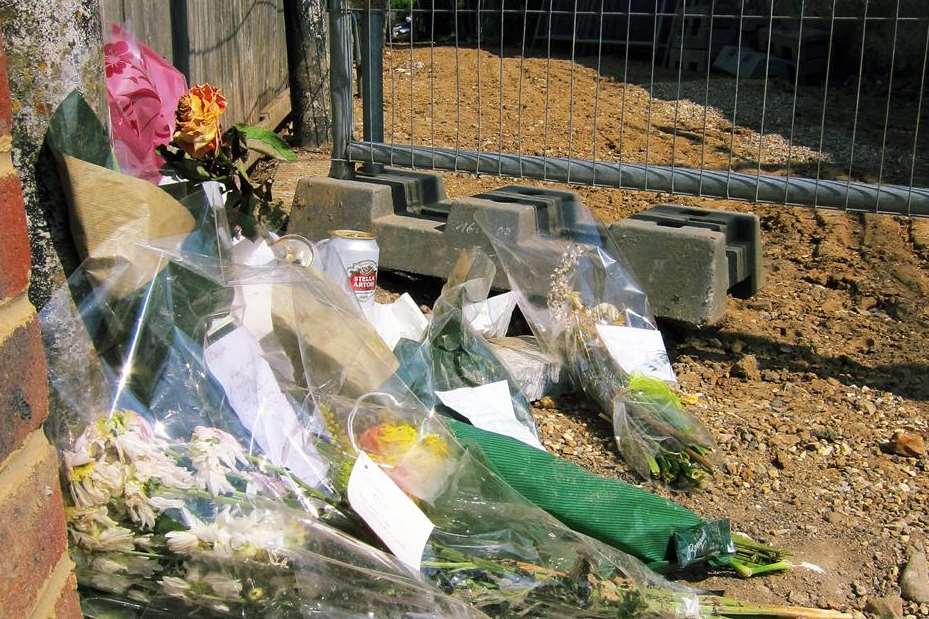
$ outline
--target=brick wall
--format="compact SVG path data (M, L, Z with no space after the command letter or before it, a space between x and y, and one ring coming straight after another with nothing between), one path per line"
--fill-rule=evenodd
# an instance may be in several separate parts
M35 311L26 295L29 282L30 252L20 180L11 162L11 111L5 55L0 41L0 619L13 619L57 617L79 618L80 611L72 570L73 566L68 556L62 496L58 480L57 455L46 439L41 427L48 413L48 393L45 360Z

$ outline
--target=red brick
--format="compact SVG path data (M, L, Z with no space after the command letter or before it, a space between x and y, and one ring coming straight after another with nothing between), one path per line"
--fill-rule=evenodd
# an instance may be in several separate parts
M46 365L37 318L34 313L29 322L13 330L6 339L0 343L0 462L21 445L23 439L45 421L48 411L48 390ZM0 308L0 320L4 320L4 313L13 308Z
M26 228L26 217L19 177L14 174L8 174L0 178L0 300L20 294L24 291L28 283L31 254ZM0 152L0 158L5 155Z
M56 454L44 437L40 429L28 436L22 449L11 455L0 472L0 584L0 619L16 619L28 617L49 577L66 551L66 531Z
M71 573L65 586L61 590L57 602L56 602L53 616L58 619L80 619L82 615L78 596L76 588L76 579L73 573Z

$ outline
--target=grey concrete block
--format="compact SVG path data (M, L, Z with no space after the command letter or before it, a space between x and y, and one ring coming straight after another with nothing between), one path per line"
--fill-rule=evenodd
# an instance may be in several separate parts
M324 177L311 177L302 179L298 182L287 232L303 235L311 240L320 240L329 236L329 231L335 229L351 229L373 232L373 221L381 217L393 214L391 187L362 182Z
M584 233L576 224L580 198L572 192L550 192L546 189L510 186L469 198L457 198L421 206L425 212L415 216L396 210L396 184L309 177L298 184L288 231L315 240L326 238L332 229L346 228L370 231L378 237L381 268L446 278L461 250L479 246L493 256L493 249L473 217L480 209L503 233L518 242L530 244L547 235L564 236ZM740 215L714 212L712 220L702 221L694 208L682 213L665 213L660 205L635 217L653 213L655 220L629 219L612 224L609 231L648 296L655 315L695 324L707 324L719 320L724 313L727 291L736 283L744 294L751 295L760 284L760 246L757 236L757 219L739 218L738 226L729 221L717 222L716 218ZM506 274L499 266L493 286L508 289ZM752 242L739 245L727 237L752 238ZM540 287L548 284L540 279Z
M729 283L725 236L717 231L693 227L666 227L652 221L625 219L610 225L610 233L637 280L647 294L653 312L658 316L698 325L708 324L718 321L724 314Z
M475 198L459 198L444 201L431 207L449 214L446 219L408 216L394 213L393 188L389 185L319 177L300 180L296 191L288 231L315 241L328 237L332 229L356 229L374 233L378 239L381 267L443 278L448 275L461 249L479 246L492 255L492 247L474 220L474 212L479 209L488 213L496 225L511 231L518 239L534 237L537 230L534 209L528 205L497 202ZM502 289L509 287L505 273L499 268L493 285Z

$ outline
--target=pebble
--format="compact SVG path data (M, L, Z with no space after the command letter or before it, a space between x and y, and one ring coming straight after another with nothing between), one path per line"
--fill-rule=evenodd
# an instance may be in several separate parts
M879 619L903 619L903 601L900 596L894 595L890 595L879 598L872 598L865 607L865 611L876 616Z
M921 551L911 551L909 560L901 575L900 582L901 593L902 597L910 601L922 604L929 603L929 564L925 553Z
M761 375L756 357L751 354L741 357L734 365L731 372L733 376L744 378L755 381L759 380Z
M556 409L556 404L554 400L551 396L544 396L538 400L536 404L538 408L545 410L552 410Z
M890 448L895 454L907 457L921 457L927 453L927 449L925 441L921 435L914 433L900 430L896 432L891 439L890 444Z

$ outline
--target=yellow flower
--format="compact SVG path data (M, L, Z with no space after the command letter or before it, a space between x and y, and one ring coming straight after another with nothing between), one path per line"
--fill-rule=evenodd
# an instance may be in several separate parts
M445 438L436 434L428 434L420 436L416 428L410 424L401 422L393 423L385 422L369 428L360 436L359 445L377 463L386 466L385 470L395 483L409 495L428 501L434 499L441 491L455 466L449 445Z
M220 118L226 108L226 99L220 90L209 84L194 85L188 93L182 96L178 102L176 113L176 129L173 137L175 144L193 157L198 158L215 153L219 149L221 142L221 133Z

